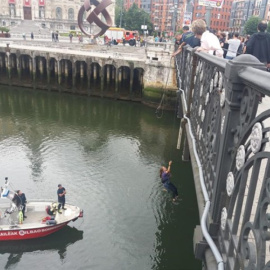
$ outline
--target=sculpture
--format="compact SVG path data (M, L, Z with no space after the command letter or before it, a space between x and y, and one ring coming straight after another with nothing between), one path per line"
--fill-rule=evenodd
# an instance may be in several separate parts
M104 34L108 28L112 26L112 20L106 8L108 6L112 3L111 0L104 0L100 2L97 0L85 0L84 4L80 9L78 15L78 23L79 27L83 33L89 37L94 36L95 38ZM97 33L96 34L88 33L87 32L84 28L83 23L83 18L84 12L87 12L91 10L91 5L93 5L96 7L89 15L86 20L91 24L94 23L99 27L102 29ZM101 19L97 16L101 13L104 16L106 23L100 20Z

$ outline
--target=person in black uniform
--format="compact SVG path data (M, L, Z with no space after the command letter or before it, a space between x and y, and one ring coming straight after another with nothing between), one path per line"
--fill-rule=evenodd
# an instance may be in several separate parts
M23 218L27 218L26 214L25 216L25 211L27 200L25 194L21 192L23 191L19 190L17 192L20 202L20 204L22 207Z
M62 209L65 210L67 209L65 207L64 209L65 203L65 197L66 191L64 187L60 184L59 183L57 192L58 198L58 212L61 213L60 209L61 209L61 205L62 207Z

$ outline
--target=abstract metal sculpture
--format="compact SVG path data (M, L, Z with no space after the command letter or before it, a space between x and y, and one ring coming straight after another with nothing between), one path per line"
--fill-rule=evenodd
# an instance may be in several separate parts
M84 34L90 37L91 36L97 37L103 35L106 31L108 28L112 26L112 20L107 10L106 11L106 7L110 5L113 2L110 0L104 0L100 2L96 0L85 0L84 4L80 9L78 15L78 23L79 27ZM92 34L87 32L83 25L83 18L84 12L87 12L91 10L91 5L93 5L96 7L89 15L86 20L91 24L94 23L101 29L98 33ZM106 23L101 20L98 16L101 12L106 21Z

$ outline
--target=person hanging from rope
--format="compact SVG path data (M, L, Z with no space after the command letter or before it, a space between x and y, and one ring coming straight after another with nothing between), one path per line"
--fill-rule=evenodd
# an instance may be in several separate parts
M169 164L167 169L165 166L162 166L160 169L160 175L161 181L166 190L171 191L173 195L173 201L177 201L176 200L178 197L178 193L177 189L174 184L173 185L170 181L171 173L171 167L172 161L169 161Z

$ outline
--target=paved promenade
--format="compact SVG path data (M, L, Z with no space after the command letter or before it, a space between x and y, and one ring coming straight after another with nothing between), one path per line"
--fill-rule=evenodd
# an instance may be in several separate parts
M118 59L120 58L139 61L145 61L147 60L145 51L145 47L133 47L128 45L124 46L121 44L109 46L102 44L92 44L86 41L83 43L79 43L75 41L70 43L69 39L65 38L60 38L59 42L54 42L49 39L45 38L35 38L34 40L28 39L24 40L23 38L14 38L0 38L0 47L6 47L9 43L10 48L25 49L29 49L39 51L60 53L81 55L90 56L94 56L104 58L110 57L114 59Z

